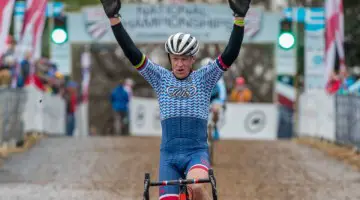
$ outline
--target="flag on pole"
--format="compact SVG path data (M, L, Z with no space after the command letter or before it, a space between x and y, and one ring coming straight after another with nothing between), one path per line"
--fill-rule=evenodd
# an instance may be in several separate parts
M28 0L26 6L26 7L22 29L20 33L20 41L19 43L21 47L20 51L21 55L19 56L23 56L26 51L30 51L33 52L32 59L36 59L40 58L41 54L41 39L43 32L45 21L45 19L47 0Z
M11 22L15 0L0 0L0 57L7 49L7 43L10 25L11 25Z
M335 69L339 69L341 73L346 71L345 63L344 40L344 21L343 4L343 0L326 0L325 3L326 22L325 33L325 59L326 71L325 76L326 82L328 82L330 77Z
M85 51L82 53L81 57L82 75L82 101L85 102L83 103L88 102L89 89L90 77L91 56L89 51L89 47L85 47Z
M31 53L31 57L30 64L31 65L29 77L33 77L35 70L33 61L41 57L41 42L46 16L46 12L47 0L26 0L26 8L23 20L23 25L20 34L19 42L18 43L16 53L17 51L17 61L16 74L18 74L20 69L19 63L24 57L26 53ZM17 77L13 82L13 87L16 85ZM32 81L29 82L32 83Z

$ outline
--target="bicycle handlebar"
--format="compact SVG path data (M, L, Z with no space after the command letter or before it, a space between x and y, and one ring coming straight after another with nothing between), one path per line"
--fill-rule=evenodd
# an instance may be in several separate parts
M175 185L185 185L190 184L205 183L209 183L210 181L210 179L181 179L179 180L172 180L156 182L150 182L150 186L158 186Z
M180 187L185 187L183 186L189 184L206 183L210 183L212 187L212 190L213 200L217 200L216 180L212 169L209 169L208 174L209 174L209 178L205 179L189 179L171 180L155 182L151 182L150 179L150 175L149 173L145 173L144 187L143 199L145 200L149 200L149 188L152 186L159 186L176 185L180 185Z

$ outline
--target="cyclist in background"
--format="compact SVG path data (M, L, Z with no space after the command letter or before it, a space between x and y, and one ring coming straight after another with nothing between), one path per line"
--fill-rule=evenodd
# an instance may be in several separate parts
M223 77L221 77L214 88L213 87L212 93L210 99L210 110L208 124L209 133L213 134L211 136L213 140L218 140L220 139L220 135L219 130L223 126L225 122L225 118L226 104L227 96L226 85ZM213 59L209 58L204 58L201 62L201 66L204 66L214 61Z

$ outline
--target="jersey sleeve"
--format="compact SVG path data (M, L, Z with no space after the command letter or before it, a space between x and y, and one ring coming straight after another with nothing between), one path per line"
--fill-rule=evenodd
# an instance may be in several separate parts
M211 91L222 76L223 74L229 67L225 65L222 61L221 56L220 56L213 62L212 62L198 70L199 75L202 77L203 83L206 88Z
M138 71L144 78L154 89L157 93L160 89L162 77L166 74L169 73L171 73L163 67L154 63L143 54L141 62L138 65L134 66Z

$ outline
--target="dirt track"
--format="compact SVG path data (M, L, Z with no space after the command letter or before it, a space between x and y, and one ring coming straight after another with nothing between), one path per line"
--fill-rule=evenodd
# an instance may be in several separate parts
M62 138L44 139L35 147L28 152L11 156L0 171L0 199L32 199L36 200L49 199L118 199L122 200L141 199L144 173L148 172L152 173L152 178L156 178L159 155L159 148L160 140L156 138L103 138L97 137L76 139ZM215 165L214 169L217 180L220 200L232 200L236 199L247 200L346 200L360 199L360 173L352 171L349 167L329 157L318 151L287 141L222 141L216 145ZM157 190L152 188L153 199L157 199Z

